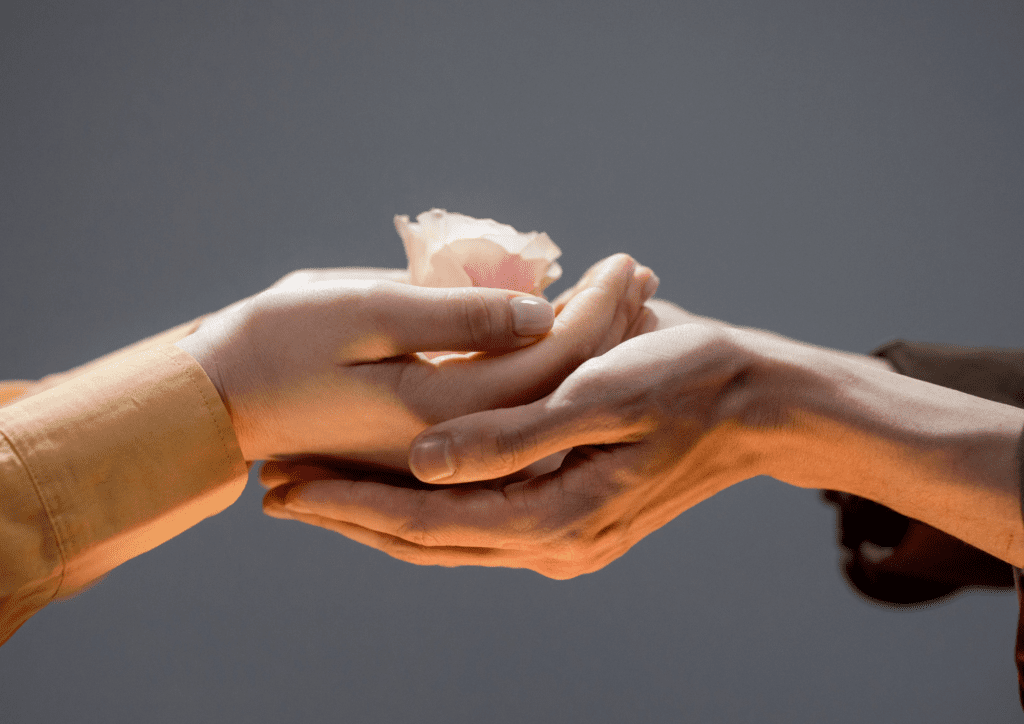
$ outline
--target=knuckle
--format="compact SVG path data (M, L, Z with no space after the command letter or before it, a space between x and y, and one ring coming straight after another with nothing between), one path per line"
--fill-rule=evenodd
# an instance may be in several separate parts
M297 270L288 273L283 276L277 280L273 286L280 286L285 285L293 281L301 272L301 270Z
M422 547L432 547L438 545L438 539L434 534L430 533L428 529L412 520L405 522L397 532L397 536L412 545Z
M381 551L393 558L414 565L429 565L429 561L426 560L421 550L401 539L395 538L387 536L381 545Z
M344 293L347 305L353 312L353 318L365 320L368 326L383 333L387 333L394 325L395 289L382 280L368 280L360 284L347 289Z
M299 286L307 283L313 280L315 270L305 268L292 271L279 279L273 286Z
M361 280L348 286L345 292L353 298L360 301L364 307L383 317L390 313L393 305L396 300L396 288L386 281L377 279Z
M499 327L495 314L491 307L481 295L473 293L468 294L462 293L460 297L461 302L460 309L463 325L473 346L483 348L488 342L494 338Z
M398 528L395 535L401 540L406 541L415 546L431 546L436 544L436 536L430 533L432 527L427 518L427 510L428 496L421 493L417 498L416 504L406 519Z
M528 435L519 429L498 428L493 434L489 442L491 458L499 465L501 470L508 472L515 472L525 465L526 456L531 447L531 443Z

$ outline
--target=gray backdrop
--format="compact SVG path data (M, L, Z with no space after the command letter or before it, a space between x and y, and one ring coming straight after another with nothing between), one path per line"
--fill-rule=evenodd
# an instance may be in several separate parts
M297 267L406 264L391 216L439 207L547 232L564 251L562 289L601 256L624 250L658 271L662 295L695 311L844 350L865 351L892 338L1021 347L1024 300L1024 6L1016 0L619 2L4 2L0 15L0 335L0 378L35 377L65 369L256 292ZM598 573L561 583L524 571L417 568L322 530L263 517L256 481L230 510L119 569L90 592L37 614L0 651L0 716L4 721L703 722L1000 722L1020 719L1012 651L1018 606L1013 594L975 593L915 612L886 610L857 598L838 573L833 512L810 493L762 477L737 486L689 512Z

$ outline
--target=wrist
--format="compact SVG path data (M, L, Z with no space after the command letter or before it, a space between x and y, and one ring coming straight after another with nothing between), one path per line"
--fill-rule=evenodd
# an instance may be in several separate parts
M748 347L752 348L752 386L745 418L763 433L761 443L767 447L765 473L797 487L834 489L889 504L910 459L936 454L961 421L933 393L940 388L899 375L883 360L818 347L762 332L749 331Z
M882 464L877 447L887 438L893 438L897 432L875 404L890 380L880 380L879 376L897 376L872 360L768 335L769 339L760 340L752 377L760 383L752 396L758 408L770 411L770 415L762 413L763 443L771 449L766 455L766 474L793 485L805 488L829 488L877 500Z
M735 435L745 441L748 459L754 461L750 475L766 475L800 487L815 487L809 482L816 477L815 463L819 457L828 458L830 438L823 434L821 423L806 412L819 406L815 402L827 397L827 385L820 375L821 362L814 348L765 331L750 328L728 327L735 345L734 356L738 361L737 372L720 397L717 409L718 416Z
M761 440L766 447L764 473L786 482L804 488L828 488L858 495L933 526L1015 565L1024 564L1024 528L1021 521L1019 471L1014 452L1024 426L1023 410L898 374L848 354L779 339L759 345L753 366L756 393L750 395L762 408L772 410L777 423L763 426Z
M219 397L226 410L240 447L246 460L250 461L254 459L250 456L248 443L243 437L243 432L236 418L236 412L233 408L224 380L224 370L212 342L202 328L175 342L175 346L189 354L200 366L217 391Z
M175 342L176 346L189 354L202 368L217 390L223 403L228 404L220 377L219 370L215 356L208 341L197 331Z

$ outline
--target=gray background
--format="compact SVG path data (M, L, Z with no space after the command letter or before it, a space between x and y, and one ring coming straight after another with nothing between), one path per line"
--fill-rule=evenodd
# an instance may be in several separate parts
M4 2L0 14L0 339L0 378L34 378L78 364L256 292L296 268L353 265L405 266L391 216L439 207L547 232L564 251L565 285L600 257L625 250L658 271L662 296L708 315L847 350L865 351L894 337L1012 347L1022 345L1024 178L1024 6L1015 0L983 2L467 2L33 2ZM811 492L758 478L728 490L650 536L608 569L560 583L526 571L416 568L322 530L262 517L256 482L230 510L119 569L92 591L39 613L0 650L0 717L6 721L703 722L1000 722L1020 719L1012 654L1017 608L1013 594L975 593L923 610L895 612L858 599L838 573L833 513Z

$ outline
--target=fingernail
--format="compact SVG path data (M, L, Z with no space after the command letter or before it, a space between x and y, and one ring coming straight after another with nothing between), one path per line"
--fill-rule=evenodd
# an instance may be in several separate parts
M515 333L520 336L535 336L547 333L552 327L554 320L554 309L547 301L533 297L517 297L511 300Z
M423 482L430 482L449 477L454 474L455 470L450 451L450 439L448 435L432 435L424 438L414 445L410 452L409 464L414 475Z

